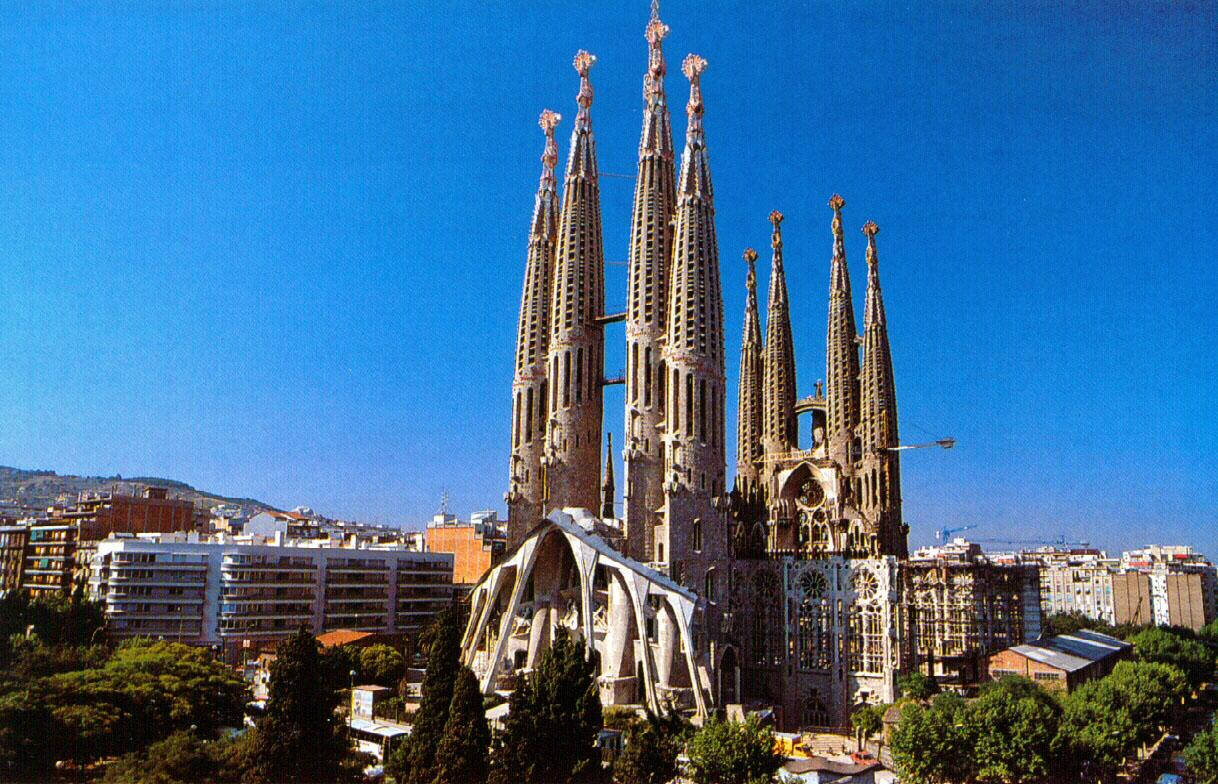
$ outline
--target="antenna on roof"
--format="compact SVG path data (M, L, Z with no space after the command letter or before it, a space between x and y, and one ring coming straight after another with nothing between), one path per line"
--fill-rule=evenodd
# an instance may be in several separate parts
M449 505L450 499L448 491L444 490L442 493L440 506L436 514L445 515L449 515Z

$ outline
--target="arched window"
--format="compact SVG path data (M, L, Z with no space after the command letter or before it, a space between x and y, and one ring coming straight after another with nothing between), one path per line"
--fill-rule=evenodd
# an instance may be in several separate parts
M691 533L692 546L694 551L701 551L703 548L702 523L700 519L695 519L692 524Z
M769 667L781 667L783 663L783 650L785 631L782 616L782 604L779 593L777 576L768 570L763 570L755 573L753 577L753 602L751 622L751 643L753 663L758 666Z

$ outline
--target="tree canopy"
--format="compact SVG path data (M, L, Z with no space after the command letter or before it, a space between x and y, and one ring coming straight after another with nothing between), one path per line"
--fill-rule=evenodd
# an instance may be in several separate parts
M436 751L434 784L486 784L489 767L489 752L491 737L483 706L483 698L475 674L467 667L462 666L457 676L443 734Z
M430 626L427 636L429 641L428 658L422 686L422 699L414 717L411 736L395 750L386 766L387 772L401 784L430 784L435 777L435 756L447 722L455 684L459 670L461 620L459 609L450 606L437 615Z
M662 718L650 714L646 719L635 719L627 725L624 735L624 748L615 760L612 771L613 779L620 784L666 784L678 775L677 758L681 750L684 738L688 730L678 716Z
M744 722L711 720L691 738L688 749L690 777L698 784L769 784L783 759L774 752L774 737L771 729L762 725L756 714L747 717Z
M341 722L335 712L340 697L325 676L318 644L314 637L303 628L278 647L276 660L271 664L269 696L264 714L253 732L246 778L256 782L336 782L349 779L352 773L350 765L351 750Z
M596 680L597 665L594 658L587 656L584 644L560 634L540 658L533 673L517 687L509 701L509 712L493 753L492 780L497 783L520 782L539 784L580 779L599 772L599 753L594 743L601 728L602 714Z
M1153 627L1139 632L1130 639L1134 646L1137 657L1142 661L1168 664L1176 667L1184 673L1190 685L1195 688L1212 676L1214 668L1214 655L1207 645L1176 630Z

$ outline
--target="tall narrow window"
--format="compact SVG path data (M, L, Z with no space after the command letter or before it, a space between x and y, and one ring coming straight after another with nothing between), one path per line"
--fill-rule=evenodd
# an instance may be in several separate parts
M517 392L514 410L513 435L513 446L519 446L520 441L521 395Z
M584 352L582 347L577 349L576 362L576 391L575 398L577 403L582 402L583 398L584 359Z
M643 370L644 386L644 406L651 407L652 379L651 347L647 346L644 350L644 366Z
M637 403L639 391L638 382L638 345L632 342L629 347L631 365L630 376L631 400Z
M702 530L702 524L700 519L695 519L692 524L691 537L693 549L696 551L701 551L703 547Z
M526 391L525 422L525 443L532 443L533 439L533 415L534 389L530 386Z
M707 422L707 389L705 379L700 379L698 389L698 415L699 419L698 430L699 441L706 442L707 438L706 426Z
M693 373L687 373L686 377L685 392L685 429L686 435L693 435L694 401Z
M563 367L563 386L562 403L564 408L570 406L570 383L571 379L570 366L570 351L564 352L562 361Z

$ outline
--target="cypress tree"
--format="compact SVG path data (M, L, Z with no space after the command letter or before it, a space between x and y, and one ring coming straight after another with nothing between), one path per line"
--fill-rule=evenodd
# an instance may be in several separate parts
M444 732L436 751L435 759L436 777L433 784L484 784L487 780L490 733L484 712L482 695L475 674L467 667L461 667L455 683Z
M560 635L541 657L528 683L522 685L513 693L505 726L496 753L493 781L543 784L581 779L600 772L599 752L594 744L602 725L601 706L595 678L596 662L585 657L585 645Z
M435 777L435 756L437 747L444 733L459 667L460 645L460 615L456 607L449 607L438 614L429 635L431 640L422 688L422 697L408 741L399 746L387 765L387 772L402 784L430 784Z
M350 749L335 710L340 697L325 677L316 640L303 628L277 648L277 659L271 664L271 680L266 712L257 725L251 750L248 777L254 781L333 782L343 780L347 774L342 764L349 755Z

